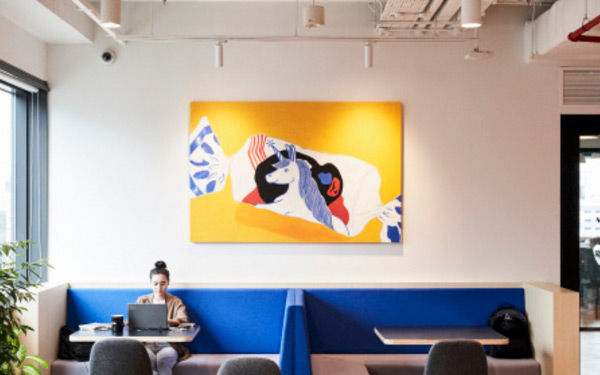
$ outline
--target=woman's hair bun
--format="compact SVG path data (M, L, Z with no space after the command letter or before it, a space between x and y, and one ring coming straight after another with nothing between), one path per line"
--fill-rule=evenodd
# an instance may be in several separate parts
M156 262L155 263L155 268L158 269L166 269L167 267L165 262L161 260L160 260Z

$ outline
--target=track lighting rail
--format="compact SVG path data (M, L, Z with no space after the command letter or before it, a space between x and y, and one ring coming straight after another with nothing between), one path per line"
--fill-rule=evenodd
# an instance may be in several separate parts
M359 36L302 36L292 35L287 36L244 35L154 35L118 35L118 39L122 42L148 42L171 41L217 41L221 40L234 41L251 41L274 42L294 42L317 41L359 42L363 43L367 41L375 42L379 43L384 42L408 42L412 41L435 42L439 42L442 40L446 42L461 42L475 39L474 35L464 36L457 36L451 35L442 37L438 36L428 35L416 36L412 35L408 36L375 36L371 35Z

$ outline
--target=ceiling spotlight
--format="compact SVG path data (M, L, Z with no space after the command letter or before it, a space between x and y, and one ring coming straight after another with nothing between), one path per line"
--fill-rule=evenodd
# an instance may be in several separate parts
M100 10L101 26L109 28L119 28L121 23L121 0L101 0Z
M308 5L303 8L303 19L304 27L311 28L319 26L323 26L325 23L324 8L323 6L315 5L314 0L313 0L312 5Z
M364 45L364 67L367 68L371 68L373 65L373 44L370 42L366 42Z
M215 45L214 50L214 55L215 53L214 59L214 63L216 68L220 68L223 67L223 44L227 41L223 41L219 40Z
M462 0L461 9L461 26L464 28L478 28L482 26L481 19L481 0Z

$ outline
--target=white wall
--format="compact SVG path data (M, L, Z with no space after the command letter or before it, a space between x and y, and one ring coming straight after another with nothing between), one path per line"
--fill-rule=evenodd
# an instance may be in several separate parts
M363 69L363 44L322 42L288 43L231 42L225 46L225 68L213 68L213 43L188 42L168 43L132 43L119 49L118 61L113 66L102 66L98 53L112 42L101 38L92 46L51 46L49 52L50 109L49 258L55 268L49 278L74 282L145 282L154 260L165 259L176 282L351 282L456 281L559 281L559 144L558 71L555 67L528 65L523 61L522 40L526 9L518 7L490 8L482 32L482 47L496 51L494 60L467 63L462 57L471 47L471 43L407 43L375 45L374 69ZM404 139L404 247L384 245L264 244L194 244L189 242L189 197L187 181L187 137L190 101L403 101L405 110ZM275 18L266 13L264 23Z
M0 17L0 59L43 80L47 79L47 51L46 44L25 31L5 18Z

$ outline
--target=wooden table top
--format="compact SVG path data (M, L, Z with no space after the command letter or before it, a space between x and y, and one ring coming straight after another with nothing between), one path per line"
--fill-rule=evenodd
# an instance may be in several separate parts
M483 345L505 345L509 343L509 339L496 331L489 327L401 327L386 326L388 327L375 327L374 332L385 345L432 345L439 341L446 340L456 340L460 339L477 341Z
M122 334L115 334L110 330L104 330L84 331L78 330L69 336L69 340L72 342L94 342L109 338L116 339L134 339L141 342L192 342L200 330L200 326L196 326L192 328L181 329L176 327L171 328L168 330L137 330L130 332L129 327L125 326Z

